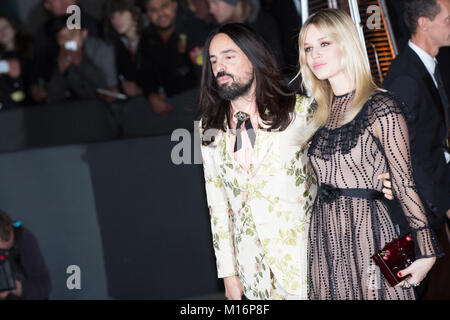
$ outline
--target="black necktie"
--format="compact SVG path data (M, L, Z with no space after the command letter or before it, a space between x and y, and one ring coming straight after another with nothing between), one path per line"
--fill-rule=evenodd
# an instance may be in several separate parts
M444 145L447 149L448 150L449 149L448 132L450 129L450 114L449 116L450 110L449 101L446 93L442 79L440 73L438 64L437 66L436 64L434 76L438 85L438 89L441 100L444 108L445 124L446 124L447 134L444 141Z
M256 137L256 135L251 122L250 117L248 114L241 111L238 111L234 116L238 120L236 128L236 139L234 147L234 152L236 152L240 149L242 145L242 141L241 128L242 124L245 123L245 127L251 143L251 144L253 148L255 143Z

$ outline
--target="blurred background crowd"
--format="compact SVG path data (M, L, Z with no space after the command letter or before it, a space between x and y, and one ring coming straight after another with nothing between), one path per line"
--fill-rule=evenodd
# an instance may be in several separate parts
M0 107L4 109L48 103L58 103L80 99L101 99L108 102L118 101L142 95L148 102L154 112L158 114L170 114L173 110L171 97L198 86L202 63L203 43L209 32L215 25L230 22L243 22L250 25L263 35L276 53L280 67L288 79L295 75L297 60L296 38L300 27L300 11L293 1L227 0L104 0L90 1L64 0L41 0L28 2L28 11L20 13L18 1L2 1L3 11L0 15L0 59L5 67L0 72ZM71 29L67 23L74 15L66 10L73 5L79 5L81 28Z

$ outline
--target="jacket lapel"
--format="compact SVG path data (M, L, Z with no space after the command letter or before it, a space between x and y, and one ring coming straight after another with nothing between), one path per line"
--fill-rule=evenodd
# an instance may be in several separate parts
M417 54L407 45L406 52L404 52L408 54L408 59L413 62L412 65L415 66L415 72L417 77L422 80L426 88L426 92L430 92L430 96L432 100L434 105L438 107L439 111L442 115L443 119L445 119L445 112L443 104L441 100L439 92L435 85L433 80L431 76L423 63Z
M252 155L251 166L251 170L250 168L251 173L255 173L260 167L263 164L264 160L269 152L273 152L274 143L276 138L277 133L275 132L267 131L267 127L260 121L259 125L259 129L257 131L255 145Z

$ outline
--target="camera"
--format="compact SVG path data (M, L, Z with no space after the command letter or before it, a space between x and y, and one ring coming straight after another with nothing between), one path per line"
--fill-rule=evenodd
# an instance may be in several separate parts
M10 71L10 67L8 61L6 60L0 60L0 74L7 73Z
M74 40L69 40L71 41L66 41L64 44L64 48L67 50L73 51L77 51L78 47L77 42Z
M0 292L8 291L16 289L15 280L15 269L14 260L11 256L9 250L0 249Z

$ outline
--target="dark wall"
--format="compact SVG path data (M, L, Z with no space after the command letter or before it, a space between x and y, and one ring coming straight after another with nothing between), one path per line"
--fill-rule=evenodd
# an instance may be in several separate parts
M172 103L174 110L170 115L162 116L153 112L147 100L142 96L129 99L124 102L117 102L109 104L96 100L77 101L65 103L11 108L0 112L0 152L9 152L32 148L56 146L60 145L79 144L151 136L170 135L175 129L182 128L192 130L196 112L198 89L194 89L182 93L172 98Z
M209 218L204 190L202 165L173 165L171 159L171 151L176 142L170 142L170 135L152 138L131 140L120 143L115 142L88 146L86 152L86 159L90 169L99 223L101 227L104 254L110 295L116 298L178 299L193 296L199 296L218 291L212 242L210 235Z
M52 285L51 299L108 299L102 244L89 168L81 159L85 151L85 146L68 146L66 147L50 148L0 154L0 207L14 219L19 220L34 233L37 238L51 275ZM69 265L78 265L81 269L81 290L68 291L66 284L67 277L66 270Z
M219 292L221 288L217 279L206 203L201 165L173 165L170 158L172 148L176 143L166 136L81 145L48 148L0 154L0 206L15 219L20 219L38 238L51 275L53 284L52 299L106 299L111 298L132 299L176 299L202 296ZM78 265L81 269L81 290L68 290L66 286L67 277L66 270L69 265Z

